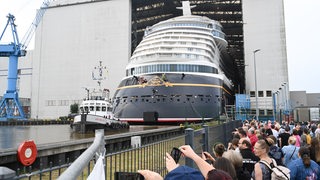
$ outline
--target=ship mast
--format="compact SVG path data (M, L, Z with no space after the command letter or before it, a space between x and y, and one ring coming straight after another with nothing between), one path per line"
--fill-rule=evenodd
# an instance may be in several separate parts
M99 65L93 68L95 69L92 72L92 79L95 81L97 81L99 87L98 92L101 93L102 98L104 95L102 94L106 93L105 97L108 99L109 97L109 89L105 89L101 87L101 85L102 81L106 79L106 74L107 70L106 66L104 66L102 65L102 61L99 61Z
M192 15L191 10L192 8L197 7L195 5L191 6L190 7L190 2L188 1L182 1L182 7L177 7L177 9L182 9L183 11L183 16L191 16Z

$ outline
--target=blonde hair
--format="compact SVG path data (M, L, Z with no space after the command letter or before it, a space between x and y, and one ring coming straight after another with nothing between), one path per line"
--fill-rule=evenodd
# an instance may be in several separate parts
M290 136L288 140L288 144L295 145L296 141L296 137L292 136Z

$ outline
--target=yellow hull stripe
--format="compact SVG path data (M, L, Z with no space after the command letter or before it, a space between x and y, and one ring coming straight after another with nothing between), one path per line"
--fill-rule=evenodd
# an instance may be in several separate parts
M230 95L233 95L230 92L223 87L218 85L210 84L200 84L184 83L170 83L169 87L177 86L198 87L207 87L218 88L222 89L227 93ZM146 86L142 84L143 85L139 85L123 86L116 89L118 90L133 88L142 88L146 87ZM164 86L166 85L161 85ZM148 86L150 86L149 84ZM156 87L155 85L154 87Z

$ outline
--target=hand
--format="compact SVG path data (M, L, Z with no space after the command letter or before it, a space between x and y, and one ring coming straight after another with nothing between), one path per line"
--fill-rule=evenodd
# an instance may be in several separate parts
M138 170L138 174L139 173L144 176L145 180L163 180L163 177L158 173L148 170Z
M176 163L169 153L166 153L166 158L165 156L166 162L166 167L168 171L169 172L173 170L179 166L180 165Z
M193 159L198 156L191 147L190 145L184 145L179 148L180 150L184 155L185 156L189 158Z
M210 153L206 152L202 152L202 158L205 160L210 160L214 162L215 160L211 155Z

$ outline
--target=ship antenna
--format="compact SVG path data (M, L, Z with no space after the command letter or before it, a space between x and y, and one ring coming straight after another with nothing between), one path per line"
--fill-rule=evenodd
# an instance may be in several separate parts
M197 7L195 5L191 6L190 7L190 2L188 1L182 1L182 7L177 7L177 9L182 9L183 11L183 15L186 16L191 16L192 15L191 10L192 8Z
M100 90L101 88L101 81L106 79L106 77L104 75L103 70L106 70L107 69L106 66L104 66L102 65L102 61L99 61L99 66L94 67L95 71L96 69L98 73L97 72L97 76L96 77L94 72L92 72L92 79L97 81L99 88Z

